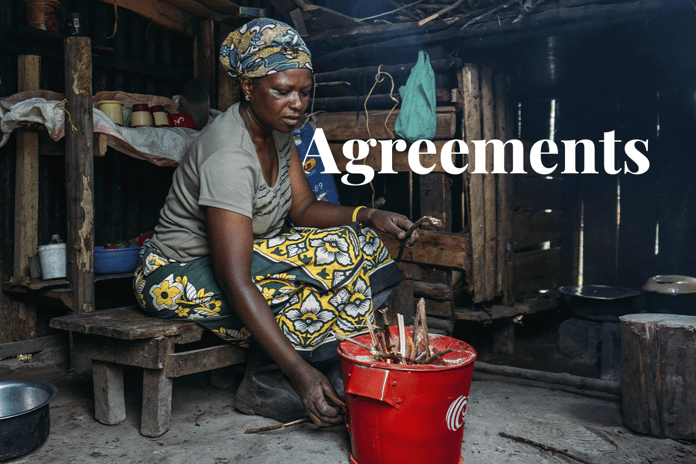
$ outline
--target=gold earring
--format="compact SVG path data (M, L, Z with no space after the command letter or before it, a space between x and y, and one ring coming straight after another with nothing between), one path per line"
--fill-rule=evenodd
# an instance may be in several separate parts
M246 95L246 99L247 101L251 101L251 99L250 95Z

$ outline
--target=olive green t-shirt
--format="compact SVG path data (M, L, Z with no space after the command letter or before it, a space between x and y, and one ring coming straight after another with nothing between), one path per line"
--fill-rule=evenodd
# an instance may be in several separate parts
M152 241L166 256L180 262L189 262L194 259L210 255L207 230L206 207L211 206L242 214L252 219L254 238L271 238L280 231L291 204L291 192L289 174L290 155L294 142L291 134L273 133L279 164L278 176L273 187L268 186L263 176L253 143L239 112L238 102L215 119L196 139L182 159L174 175L173 182L160 215Z

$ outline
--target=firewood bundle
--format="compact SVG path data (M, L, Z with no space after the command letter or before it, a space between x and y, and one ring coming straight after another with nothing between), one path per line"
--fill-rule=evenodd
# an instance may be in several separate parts
M377 361L407 365L415 365L430 364L452 351L448 348L436 352L430 344L425 311L425 302L422 297L417 306L417 312L412 329L407 330L404 324L404 320L402 314L397 314L397 331L390 330L389 322L385 312L381 312L383 319L383 326L375 326L368 321L367 325L370 335L371 345L366 344L339 334L335 333L337 340L349 342L360 346L369 352Z

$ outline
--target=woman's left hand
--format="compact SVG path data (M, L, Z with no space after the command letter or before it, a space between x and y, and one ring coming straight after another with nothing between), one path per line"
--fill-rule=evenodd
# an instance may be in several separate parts
M405 232L414 224L408 218L403 215L387 211L375 209L370 209L366 211L366 221L361 221L380 232L386 232L391 234L401 240L407 239L405 245L410 246L417 241L419 236L416 228L408 238Z

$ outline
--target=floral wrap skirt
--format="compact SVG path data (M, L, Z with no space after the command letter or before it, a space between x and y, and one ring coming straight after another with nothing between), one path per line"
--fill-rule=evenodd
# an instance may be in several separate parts
M337 343L334 332L350 337L367 332L365 320L373 320L373 295L403 280L403 275L376 233L368 228L360 228L354 223L348 226L324 229L304 228L290 229L273 238L255 240L251 266L251 274L253 281L268 303L280 328L294 347L306 360L318 361L334 357ZM141 249L141 264L135 272L134 288L139 305L150 315L173 320L194 321L229 342L246 346L250 335L243 327L216 278L210 257L200 258L187 263L179 263L168 258L152 245L147 245Z

